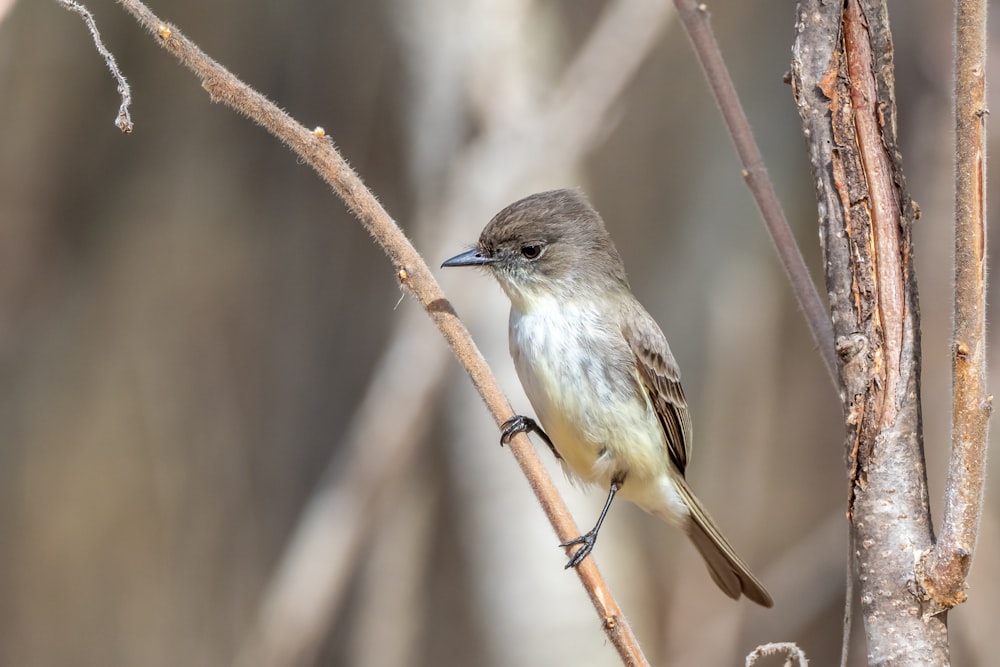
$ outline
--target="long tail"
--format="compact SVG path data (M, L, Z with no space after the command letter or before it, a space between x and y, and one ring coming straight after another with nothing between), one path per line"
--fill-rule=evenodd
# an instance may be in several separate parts
M773 606L772 599L763 586L755 577L722 534L709 514L687 485L686 481L681 478L674 480L677 488L690 511L690 518L683 527L704 560L714 581L722 591L732 598L737 599L743 594L756 603L769 608Z

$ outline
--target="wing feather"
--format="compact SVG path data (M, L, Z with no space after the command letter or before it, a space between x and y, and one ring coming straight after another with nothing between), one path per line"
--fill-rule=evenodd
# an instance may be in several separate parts
M668 455L682 476L687 466L692 440L692 426L686 400L680 381L680 372L664 335L654 320L639 305L622 320L624 324L623 333L633 352L639 377L664 432Z

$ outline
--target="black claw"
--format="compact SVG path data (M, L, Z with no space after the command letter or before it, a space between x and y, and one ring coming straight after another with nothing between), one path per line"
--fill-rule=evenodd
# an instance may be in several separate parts
M505 421L501 426L501 436L500 440L501 446L507 445L515 434L520 433L525 433L537 428L536 422L531 418L521 415L516 415Z
M590 553L593 549L596 543L597 531L591 529L591 531L576 538L560 544L560 547L564 548L579 544L580 548L571 556L564 569L576 568Z
M512 437L518 433L528 433L533 432L539 435L545 442L556 458L561 460L562 458L549 437L533 418L521 415L516 415L506 421L501 425L501 437L500 442L502 446L509 444Z
M609 489L609 493L604 507L594 527L586 533L578 537L563 543L559 546L564 548L579 544L580 548L572 555L564 569L576 568L594 548L599 531L606 517L616 493L624 482L624 476L616 476Z

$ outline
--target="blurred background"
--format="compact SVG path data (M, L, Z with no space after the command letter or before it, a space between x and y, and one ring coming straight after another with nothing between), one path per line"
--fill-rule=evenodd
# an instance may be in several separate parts
M468 379L422 310L400 294L392 266L328 188L271 136L209 99L197 82L110 0L88 3L133 89L135 132L125 137L114 127L116 88L79 17L48 1L0 2L0 615L0 662L4 665L616 665L618 659L523 478ZM634 290L666 332L681 366L696 428L690 482L777 601L773 611L723 597L682 535L625 503L615 505L594 554L653 664L736 665L760 642L796 641L817 665L835 664L840 650L846 552L843 427L839 404L782 274L687 39L666 3L578 0L381 0L377 2L257 2L173 0L152 5L211 55L309 127L321 125L433 266L471 245L492 214L516 198L551 187L581 186L601 211L624 257ZM923 323L925 434L932 505L939 518L949 435L951 280L951 7L927 0L892 1L901 144L909 187L924 213L915 230ZM821 280L813 188L790 88L785 83L795 18L792 3L717 0L710 5L715 29L783 203L815 278ZM992 485L968 601L949 615L954 664L987 666L1000 649L995 623L1000 597L1000 495ZM484 274L436 271L518 411L529 412L506 350L507 302ZM605 494L572 488L542 446L542 453L581 527L593 524ZM852 665L864 664L863 636L856 621Z

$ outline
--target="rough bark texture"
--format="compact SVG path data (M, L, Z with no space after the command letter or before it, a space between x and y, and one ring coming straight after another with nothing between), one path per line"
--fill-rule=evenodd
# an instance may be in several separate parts
M920 599L914 594L915 562L933 543L924 464L919 386L920 354L919 317L910 232L918 211L906 191L896 139L892 46L885 4L876 0L839 2L803 0L798 5L797 36L793 51L792 80L816 183L827 286L836 340L847 434L847 459L850 486L848 512L856 547L854 555L870 665L941 665L949 663L945 616L925 616Z

